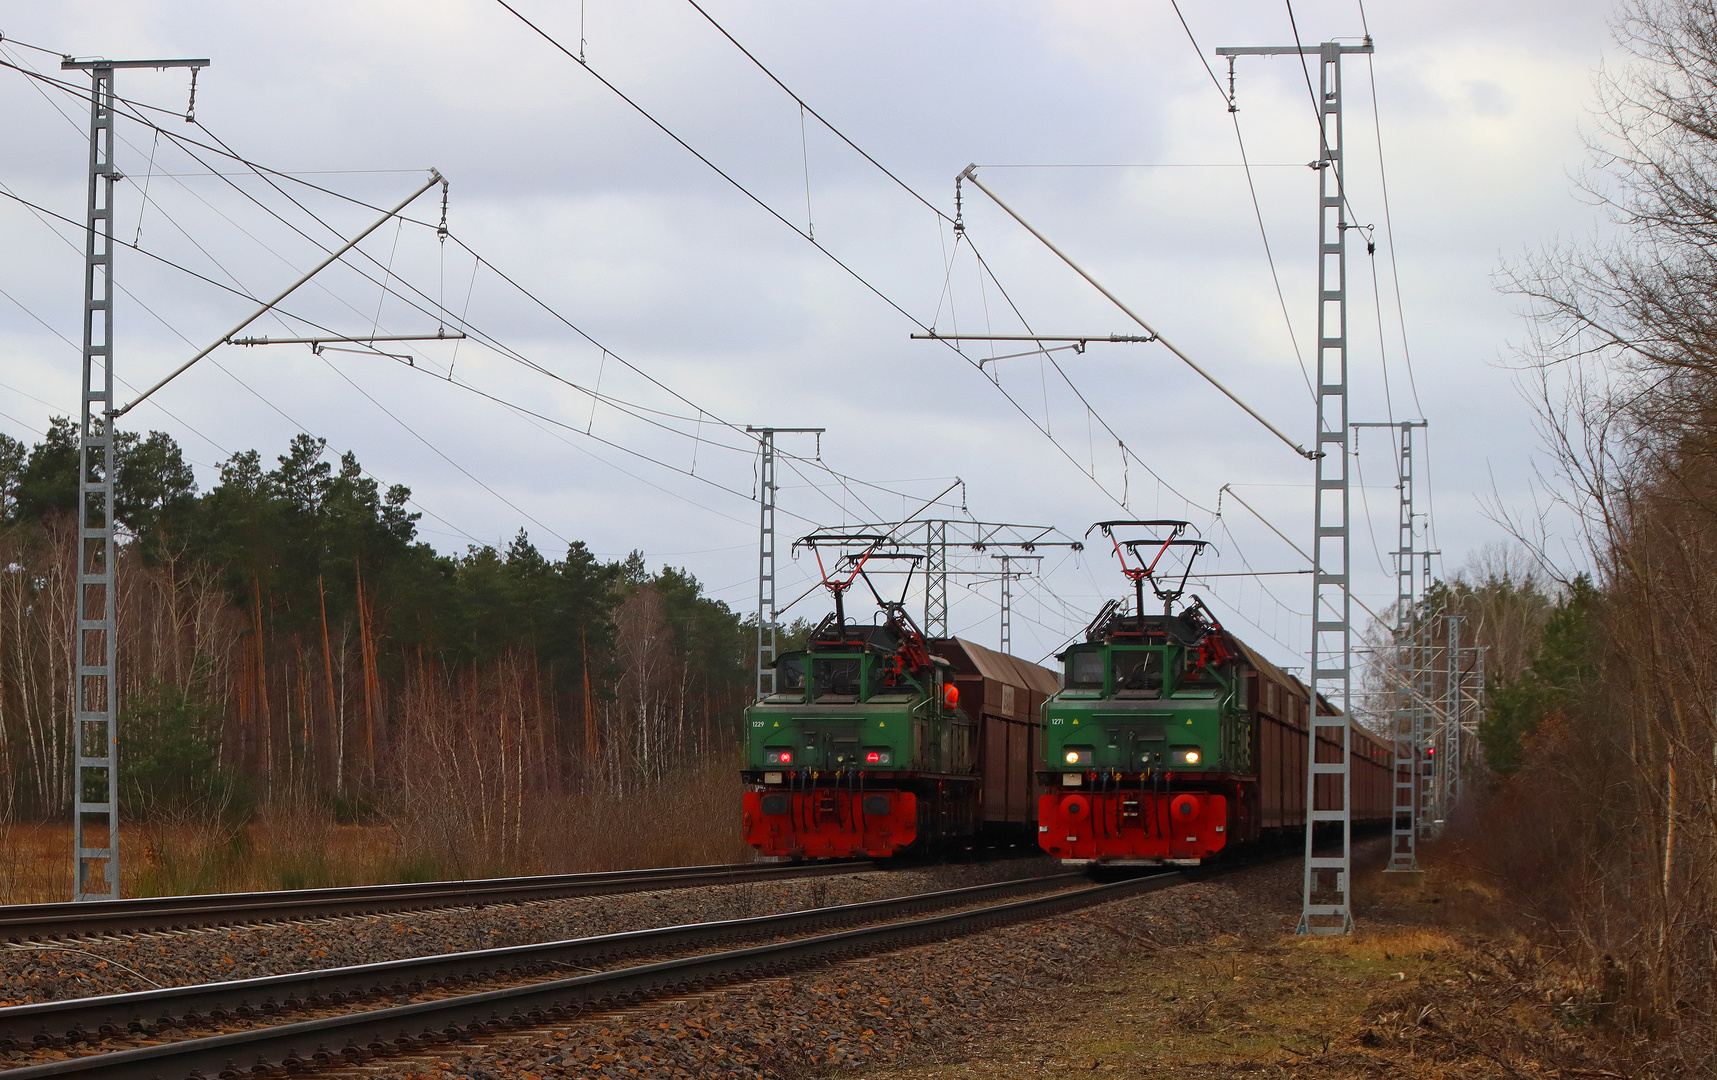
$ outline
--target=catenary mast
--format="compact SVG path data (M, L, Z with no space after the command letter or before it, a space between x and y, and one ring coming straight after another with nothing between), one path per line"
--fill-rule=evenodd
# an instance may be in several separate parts
M113 190L119 175L113 165L114 71L123 68L190 68L194 71L209 65L208 59L102 60L64 59L62 70L88 70L91 77L80 427L79 432L78 557L75 598L74 767L74 900L117 899L120 895L119 863L116 594L113 326Z
M1320 135L1319 156L1313 164L1319 174L1317 268L1318 285L1314 521L1312 557L1313 596L1307 718L1307 819L1300 933L1335 934L1351 932L1351 810L1350 739L1352 672L1349 383L1346 256L1347 212L1341 59L1345 54L1374 52L1369 37L1361 46L1327 42L1317 45L1218 47L1219 56L1290 56L1300 63L1315 57L1318 69L1315 105ZM1339 852L1317 855L1313 842L1317 824L1340 825ZM1319 698L1331 699L1339 715L1320 716ZM1318 807L1320 789L1325 806Z

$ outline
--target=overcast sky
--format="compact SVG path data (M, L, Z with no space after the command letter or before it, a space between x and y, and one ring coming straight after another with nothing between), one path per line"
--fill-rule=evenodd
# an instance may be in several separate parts
M601 554L686 567L736 610L752 610L756 591L756 454L745 424L828 428L824 436L784 435L781 603L815 583L814 560L786 558L787 541L818 526L900 518L941 493L949 515L1055 526L1073 537L1107 517L1187 517L1216 545L1203 570L1297 571L1303 560L1221 488L1226 484L1304 548L1311 534L1310 466L1157 344L1116 344L978 364L1020 348L911 341L916 322L945 331L1109 335L1139 329L976 190L964 191L965 241L952 232L956 174L975 161L979 177L1160 331L1298 442L1313 439L1313 401L1294 346L1313 362L1317 134L1303 70L1292 58L1243 58L1237 66L1238 119L1277 276L1273 278L1226 104L1168 3L705 3L705 10L819 114L912 189L900 187L794 102L685 0L515 0L515 8L589 63L586 71L493 0L2 4L5 59L59 77L58 53L119 58L208 57L189 126L186 71L121 70L118 88L165 128L330 190L261 180L237 163L120 119L116 237L249 296L272 296L348 235L409 194L435 166L449 179L448 243L437 242L438 189L368 238L352 266L335 266L248 333L431 333L461 316L488 340L388 346L411 360L284 346L221 349L121 422L174 434L209 487L227 454L254 447L269 461L304 430L414 493L423 537L445 551L506 542L523 526L550 556L579 539ZM1350 245L1353 420L1428 419L1430 536L1445 573L1504 536L1485 505L1529 506L1537 437L1508 359L1524 328L1493 277L1505 259L1593 228L1594 211L1571 193L1595 69L1609 46L1606 3L1374 3L1365 10L1377 54L1344 60L1350 203L1378 253ZM0 70L0 184L79 227L2 200L0 430L30 441L76 402L88 105L25 75ZM117 255L116 373L145 387L231 328L255 303L129 249ZM1015 584L1014 652L1035 659L1063 643L1123 583L1109 554L1052 549L1037 579ZM1389 433L1368 431L1358 441L1354 567L1359 597L1379 611L1394 598L1395 468ZM1279 662L1304 663L1308 579L1215 577L1201 590L1228 626ZM1217 46L1292 44L1284 3L1188 1L1181 7L1219 81ZM999 583L974 575L951 587L954 631L995 644ZM1358 42L1365 31L1355 2L1295 3L1299 40ZM600 75L768 206L762 207L602 85ZM820 617L827 603L811 595L786 616Z

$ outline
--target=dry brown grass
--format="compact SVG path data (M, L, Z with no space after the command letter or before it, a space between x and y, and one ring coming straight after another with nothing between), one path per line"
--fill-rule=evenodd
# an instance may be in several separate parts
M1384 927L1363 931L1350 937L1301 936L1290 939L1294 947L1319 951L1360 963L1379 963L1403 956L1434 957L1441 954L1452 954L1464 946L1442 929L1415 927Z
M736 762L670 776L651 791L633 792L604 788L570 798L550 812L551 832L542 846L542 866L549 871L615 870L659 866L750 862L755 852L742 841L741 804L742 791Z
M753 851L741 841L738 764L724 760L672 775L647 787L594 786L587 791L528 800L523 829L526 842L510 853L489 852L483 844L482 807L438 792L392 814L385 825L340 825L328 808L315 803L271 805L251 824L141 822L121 824L120 849L123 896L150 896L288 889L540 873L561 873L750 861ZM0 824L0 903L52 902L71 899L70 822Z
M0 903L23 903L70 899L72 880L71 864L72 832L70 823L0 823ZM121 853L135 849L135 830L123 827L121 834Z
M146 822L121 827L122 894L126 896L173 895L209 892L238 892L319 885L360 884L399 880L398 842L391 827L336 825L330 815L307 829L304 814L289 823L272 816L230 832ZM0 827L0 904L54 902L70 900L72 830L69 822L37 822Z
M1051 1009L1020 1013L1016 1033L955 1064L899 1064L862 1073L869 1080L1017 1080L1070 1073L1138 1077L1298 1076L1329 1080L1440 1080L1445 1077L1606 1077L1704 1074L1642 1065L1604 1013L1603 993L1517 935L1493 932L1483 912L1485 885L1427 859L1432 868L1425 875L1362 875L1355 891L1362 901L1358 932L1350 936L1221 937L1201 945L1131 950L1095 979L1058 986Z

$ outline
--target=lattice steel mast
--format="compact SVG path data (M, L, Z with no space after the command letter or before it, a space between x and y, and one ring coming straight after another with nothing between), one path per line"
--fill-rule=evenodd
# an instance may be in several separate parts
M1307 804L1301 933L1343 933L1351 931L1351 792L1349 730L1351 707L1351 576L1346 279L1346 213L1341 68L1342 54L1374 52L1369 38L1361 45L1219 47L1218 55L1316 56L1319 68L1317 106L1321 153L1314 165L1319 174L1318 304L1313 569L1312 642L1309 668ZM1340 823L1340 852L1333 856L1313 854L1314 830L1317 823ZM1319 777L1339 778L1339 795L1325 797L1338 805L1318 808ZM1322 718L1317 711L1320 695L1335 699L1340 716ZM1319 754L1320 742L1327 739L1333 749ZM1339 755L1335 761L1319 760L1331 753Z
M1422 584L1416 533L1414 429L1426 427L1426 421L1355 422L1352 429L1381 428L1397 432L1398 516L1398 546L1394 553L1398 583L1393 636L1395 669L1391 723L1392 767L1392 827L1390 855L1385 871L1416 872L1417 823L1423 811L1419 779L1425 741L1425 714L1431 689L1429 685L1428 624L1421 626L1418 607L1423 585L1429 585L1428 566Z
M1413 773L1415 852L1417 839L1427 839L1431 836L1435 793L1434 778L1431 773L1433 755L1426 752L1433 746L1436 729L1436 713L1440 713L1435 688L1436 646L1436 616L1428 610L1415 629L1412 729L1412 745L1415 753ZM1432 580L1432 558L1438 551L1420 551L1422 582L1426 593Z
M90 71L92 82L88 170L80 428L74 706L74 901L119 898L119 864L116 585L117 555L114 532L115 466L113 372L113 187L118 175L113 165L114 77L116 68L203 68L208 59L66 61L61 69Z
M1438 795L1435 821L1446 821L1458 799L1459 791L1463 678L1463 654L1469 651L1460 645L1465 616L1458 614L1446 614L1445 619L1445 666L1444 705L1436 747L1437 760L1434 770Z
M760 700L774 693L775 686L775 663L777 640L775 575L775 520L776 494L774 436L779 433L824 433L826 428L791 428L757 427L748 425L746 431L758 436L760 452L759 478L760 526L759 568L759 586L756 664L756 698Z
M1487 706L1485 669L1488 646L1481 646L1476 643L1468 649L1472 657L1471 663L1462 670L1460 690L1464 704L1460 711L1460 730L1458 749L1462 755L1475 757L1478 744L1478 724L1483 717ZM1457 765L1457 772L1453 782L1455 802L1459 804L1464 788L1464 765Z
M927 557L926 565L924 634L931 638L947 637L948 631L948 611L947 588L948 574L947 551L947 521L938 519L925 522L926 535L925 542Z
M1001 607L1000 618L1000 653L1011 654L1012 592L1012 582L1023 575L1021 571L1014 568L1013 563L1029 560L1041 563L1042 556L1030 555L1014 555L1005 552L991 557L1000 562Z

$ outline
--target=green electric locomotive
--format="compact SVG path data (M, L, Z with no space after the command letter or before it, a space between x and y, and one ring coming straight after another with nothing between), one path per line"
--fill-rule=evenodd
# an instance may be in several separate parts
M1249 667L1246 654L1197 598L1175 612L1192 560L1206 542L1182 538L1186 522L1104 522L1094 527L1111 539L1136 595L1131 614L1112 600L1086 630L1085 639L1058 655L1064 666L1063 687L1045 706L1045 772L1040 774L1039 845L1048 853L1072 864L1148 865L1200 863L1251 830L1247 817L1257 779L1253 750L1253 715L1248 707ZM1184 556L1178 588L1170 585L1162 559L1177 547ZM1143 587L1147 581L1163 605L1162 614L1145 613ZM1130 525L1158 535L1132 540L1118 539L1115 529Z
M934 654L902 605L877 599L885 621L869 625L847 622L842 597L873 551L854 559L845 580L825 580L837 607L812 633L806 651L785 653L777 660L774 692L747 710L748 751L743 808L745 839L762 855L794 858L885 857L906 849L972 837L977 829L979 782L975 767L975 724L962 709L950 660Z
M1309 689L1225 631L1197 597L1175 609L1203 541L1184 538L1187 522L1116 522L1093 525L1111 539L1134 593L1131 613L1114 600L1105 606L1078 643L1061 652L1063 687L1046 702L1038 830L1040 847L1067 863L1110 865L1196 864L1234 846L1303 835L1309 813L1338 811L1346 798L1355 828L1385 825L1393 808L1391 747L1358 726L1347 725L1345 737L1320 724L1316 757L1321 764L1349 760L1349 791L1333 773L1308 778ZM1161 614L1144 612L1144 585L1148 582L1162 606ZM1340 715L1321 695L1314 705L1322 716ZM1144 539L1120 539L1121 528L1145 532Z

